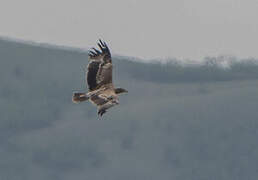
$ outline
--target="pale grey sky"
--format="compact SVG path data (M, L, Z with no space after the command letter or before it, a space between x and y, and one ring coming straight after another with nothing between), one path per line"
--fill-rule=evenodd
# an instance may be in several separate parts
M158 57L163 58L171 57L195 59L200 59L206 56L229 55L234 55L240 57L258 57L258 53L257 49L258 45L258 0L162 0L158 1L142 0L111 0L107 1L93 0L89 1L85 0L0 0L1 4L0 9L0 35L27 40L86 48L93 47L99 37L103 38L111 47L112 52L116 54L140 57L143 58L154 58Z

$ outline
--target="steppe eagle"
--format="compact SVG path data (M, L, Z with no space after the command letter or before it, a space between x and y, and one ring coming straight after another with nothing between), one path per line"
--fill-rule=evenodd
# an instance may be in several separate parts
M112 81L112 60L110 51L108 47L105 42L99 40L98 45L101 51L97 50L98 49L93 48L89 51L88 55L89 63L86 70L86 79L88 86L89 92L87 93L74 92L72 99L74 103L77 103L88 100L93 104L97 106L98 110L98 115L102 116L107 110L115 105L119 105L118 95L122 93L129 92L122 88L115 88Z

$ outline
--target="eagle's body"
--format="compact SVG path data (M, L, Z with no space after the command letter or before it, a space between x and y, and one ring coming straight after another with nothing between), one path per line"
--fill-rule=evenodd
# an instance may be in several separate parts
M118 94L122 93L127 91L121 88L115 88L112 81L112 61L110 52L105 42L102 42L100 39L98 45L102 51L96 50L98 49L93 48L94 51L89 51L89 63L87 67L86 79L87 81L89 92L87 93L79 93L77 92L73 94L73 102L77 103L82 101L89 100L93 104L97 106L99 115L102 116L106 111L108 109L115 105L119 104L118 98Z

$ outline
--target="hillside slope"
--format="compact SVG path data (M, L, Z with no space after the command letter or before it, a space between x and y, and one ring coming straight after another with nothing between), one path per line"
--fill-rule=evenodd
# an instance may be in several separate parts
M0 80L1 84L0 93L0 112L1 116L0 127L0 179L23 180L67 180L104 179L108 180L121 179L156 179L169 180L174 179L181 180L190 179L195 180L217 179L221 180L254 179L258 176L257 166L258 156L257 130L258 126L258 68L257 61L253 59L240 60L233 58L218 57L205 59L202 64L189 64L174 60L166 64L161 64L157 62L145 63L126 57L113 57L115 84L129 90L129 94L121 96L120 105L112 109L103 116L102 120L98 120L95 107L88 103L74 104L70 101L73 90L86 90L84 75L84 69L87 64L87 53L76 49L71 50L44 46L37 46L16 42L0 40Z

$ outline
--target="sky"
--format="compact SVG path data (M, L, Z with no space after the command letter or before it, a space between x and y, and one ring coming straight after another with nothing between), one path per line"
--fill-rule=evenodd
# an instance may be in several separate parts
M92 1L82 0L25 0L21 1L9 0L1 0L0 13L0 36L32 41L84 48L87 49L95 45L97 39L101 38L109 44L112 52L116 54L144 58L148 59L159 58L163 59L175 57L181 59L188 59L197 60L209 56L230 55L240 57L258 57L258 38L257 34L258 30L258 1L254 0L198 0L192 1L188 0L163 0L159 1L139 0L114 0L104 1L96 0Z

